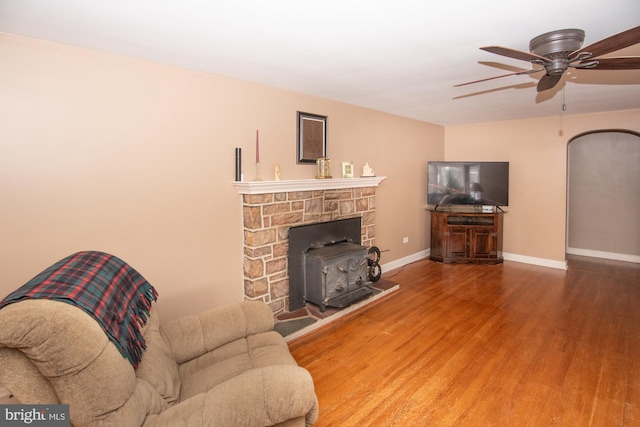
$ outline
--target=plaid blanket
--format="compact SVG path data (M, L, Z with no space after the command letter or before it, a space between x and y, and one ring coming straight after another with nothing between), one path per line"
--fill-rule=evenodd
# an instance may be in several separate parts
M57 300L77 306L96 319L123 356L129 360L135 368L138 364L146 347L144 339L140 333L140 327L145 324L153 302L157 300L157 291L138 272L119 258L105 253L93 251L79 252L61 260L46 269L0 302L0 309L11 303L32 298L41 298Z

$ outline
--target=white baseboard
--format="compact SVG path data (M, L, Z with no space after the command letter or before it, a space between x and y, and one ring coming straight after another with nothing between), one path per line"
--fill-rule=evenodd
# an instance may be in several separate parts
M591 250L575 248L567 248L567 254L604 259L635 263L640 263L640 256L634 255ZM524 263L563 270L567 270L567 264L566 260L555 260L510 253L503 253L504 260ZM381 264L381 268L383 273L429 257L430 253L430 248L425 250L385 264Z
M576 248L567 248L567 254L596 258L620 261L634 263L640 263L640 256L636 255L615 253L602 251L593 250Z
M430 253L430 248L420 252L392 261L388 263L382 264L380 266L383 274L388 271L400 268L406 265L423 259L429 257ZM381 258L385 255L381 255Z
M553 268L565 270L567 269L566 261L560 261L534 257L508 253L503 253L503 258L506 260ZM430 248L385 264L381 264L382 273L398 268L400 268L406 265L423 259L429 257L430 253Z
M554 268L563 270L567 270L567 263L565 259L561 261L522 255L509 253L503 253L504 260L518 262L535 265L546 267Z

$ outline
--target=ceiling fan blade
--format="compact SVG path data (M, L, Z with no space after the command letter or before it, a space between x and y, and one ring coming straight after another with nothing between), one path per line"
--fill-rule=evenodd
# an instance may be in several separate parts
M614 57L612 58L599 58L595 60L590 60L582 61L576 65L576 68L581 68L582 63L588 64L594 61L598 64L594 67L589 67L584 69L605 70L631 70L640 69L640 57Z
M526 52L508 48L497 46L486 46L479 49L492 53L520 60L529 61L527 62L536 61L549 62L551 61L547 58L530 52Z
M611 36L575 51L570 54L570 60L575 60L581 53L586 52L591 53L593 58L612 52L616 51L635 44L640 43L640 25L617 34Z
M530 74L546 70L543 68L535 70L528 70L517 72L501 75L487 78L473 81L459 84L452 86L454 87L458 87L477 83L495 79L511 76L518 75Z
M560 80L563 74L549 75L547 74L542 77L538 83L537 88L537 92L541 92L553 88Z

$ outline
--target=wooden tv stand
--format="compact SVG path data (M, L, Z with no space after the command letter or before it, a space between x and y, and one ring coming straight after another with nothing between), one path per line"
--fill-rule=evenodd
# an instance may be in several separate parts
M503 262L502 250L503 240L502 236L503 220L503 212L487 213L440 211L431 210L431 245L430 260L446 263L473 263L496 264Z

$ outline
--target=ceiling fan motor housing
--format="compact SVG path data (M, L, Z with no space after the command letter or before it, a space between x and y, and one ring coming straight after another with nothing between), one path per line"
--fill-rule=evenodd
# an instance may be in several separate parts
M549 58L550 62L543 63L549 75L562 74L567 68L570 62L569 57L571 53L581 48L585 37L585 31L578 29L565 29L550 32L537 36L531 40L529 46L530 52L543 57Z

